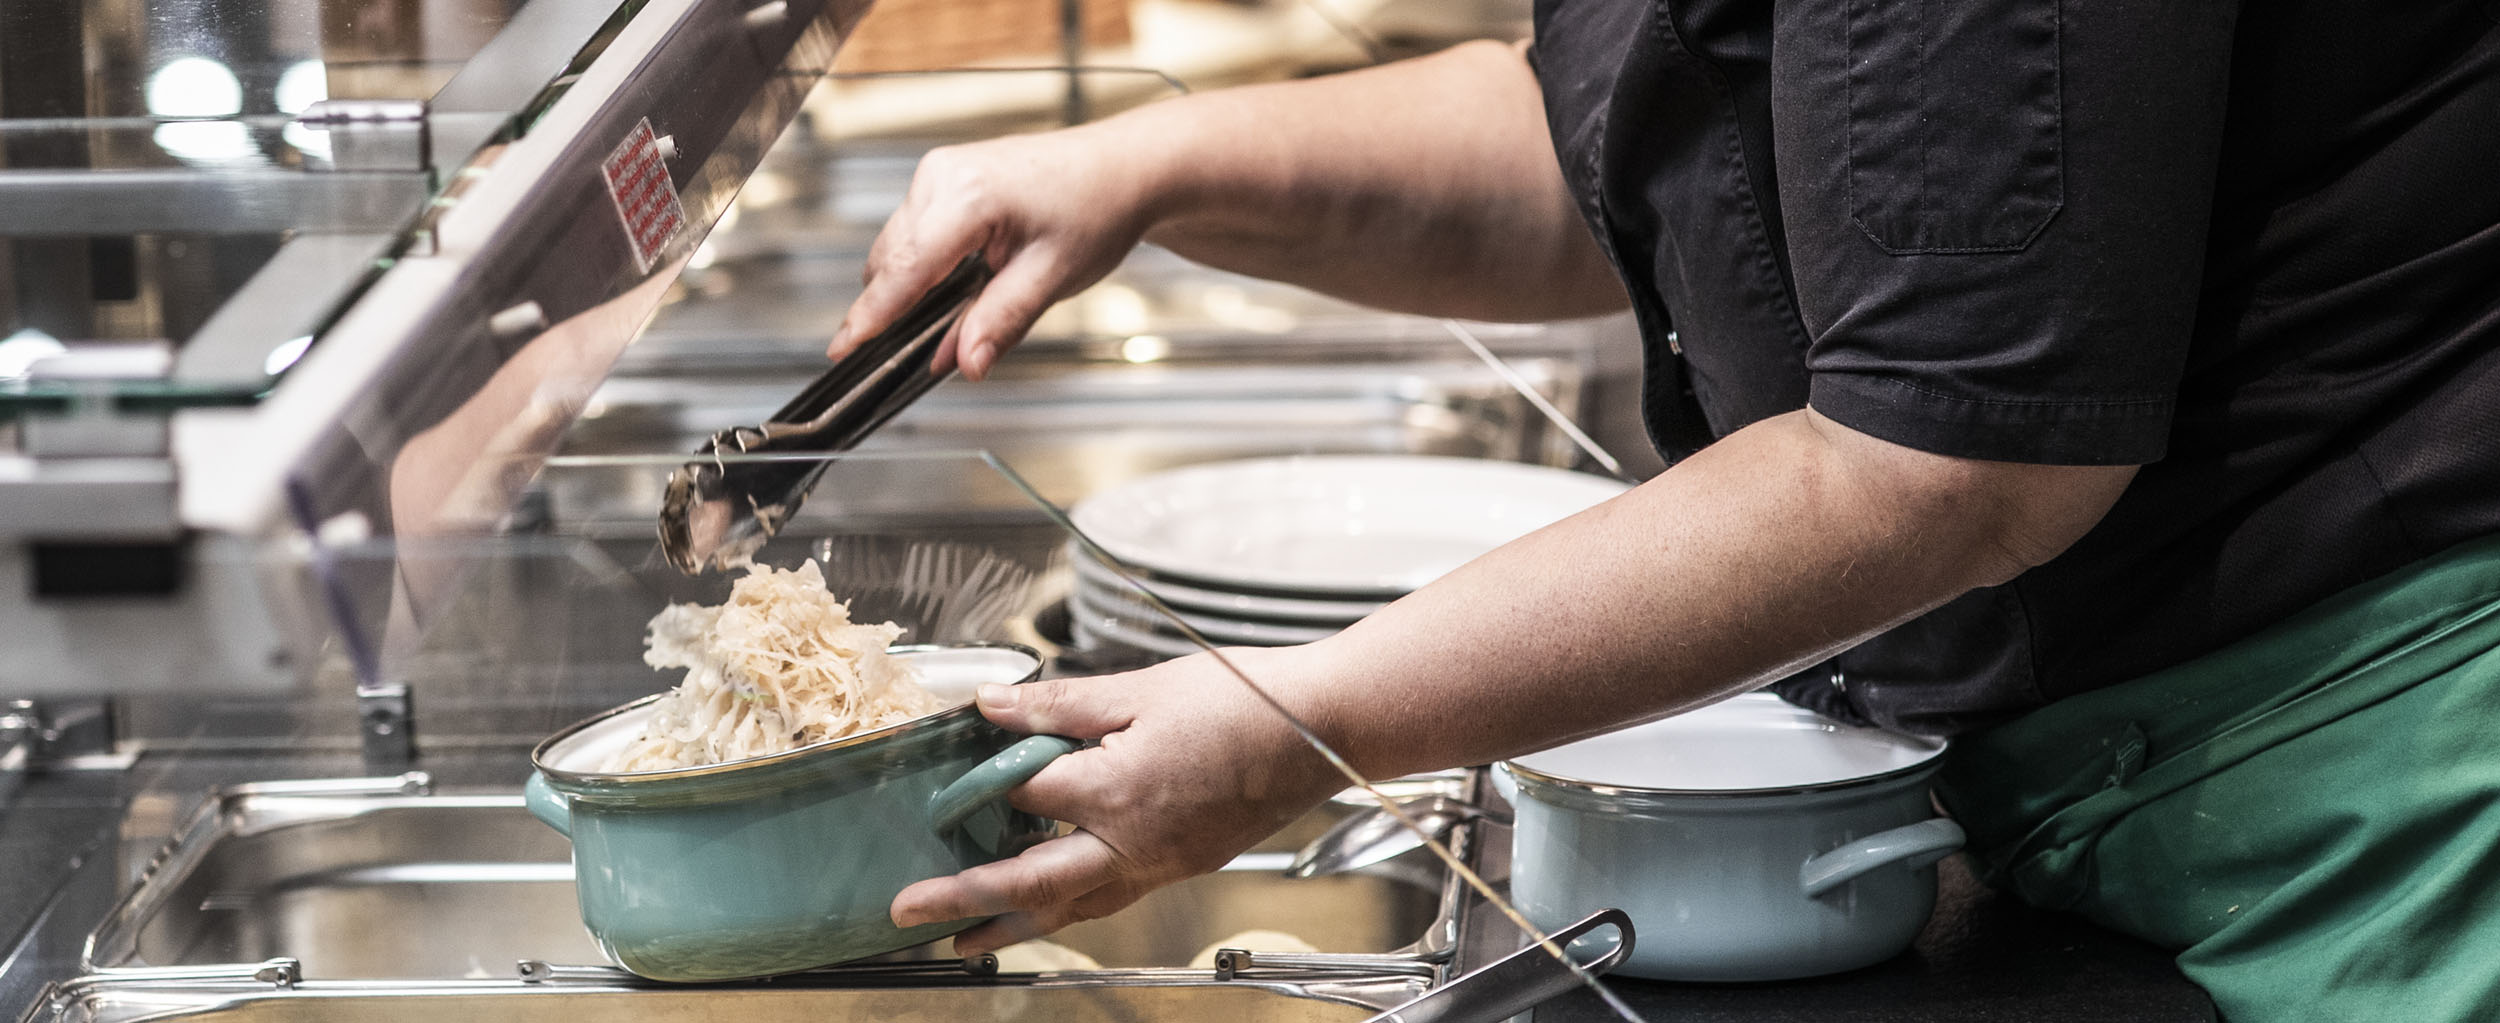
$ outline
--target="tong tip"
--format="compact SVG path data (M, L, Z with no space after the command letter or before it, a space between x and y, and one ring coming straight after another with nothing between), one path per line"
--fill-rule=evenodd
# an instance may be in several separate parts
M695 461L679 468L669 479L658 520L659 542L664 559L681 571L692 576L716 568L725 570L743 567L771 536L777 532L788 511L780 508L769 514L765 509L751 507L742 511L738 506L740 498L716 491L721 473L717 466Z

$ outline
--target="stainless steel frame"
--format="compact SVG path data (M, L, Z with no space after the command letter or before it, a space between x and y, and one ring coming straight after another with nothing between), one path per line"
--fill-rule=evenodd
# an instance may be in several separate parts
M503 794L436 794L427 774L411 773L393 777L265 783L221 789L204 802L88 938L81 976L56 984L22 1017L28 1023L105 1023L173 1012L251 1015L285 1000L287 1018L332 1007L405 1006L407 998L600 996L610 1004L651 1006L694 989L712 1000L792 997L788 992L823 992L826 999L907 991L937 1006L951 999L977 1001L1003 990L1140 991L1096 998L1182 999L1210 997L1189 992L1221 988L1351 1007L1344 1020L1361 1019L1417 998L1448 976L1469 903L1457 877L1440 874L1437 914L1418 942L1392 953L1275 955L1228 950L1213 969L1161 967L996 975L996 962L914 961L846 966L774 979L768 984L679 986L641 980L610 967L565 965L522 959L511 976L476 980L310 976L301 960L286 955L250 962L141 963L142 934L149 922L204 898L200 911L210 911L219 896L186 884L219 840L409 808L436 807L511 808L518 798ZM1438 790L1464 795L1465 779L1418 780ZM1256 854L1245 870L1274 867L1291 853ZM628 993L643 1001L615 1002L611 997ZM469 865L492 873L493 862ZM1296 1014L1279 1019L1333 1018Z
M410 772L395 776L254 783L218 789L199 805L175 835L143 868L120 900L88 936L82 955L82 971L100 978L157 976L149 971L180 969L230 976L259 969L265 962L148 961L146 929L187 913L209 911L223 896L188 887L221 841L256 836L289 826L343 821L363 815L413 810L469 812L515 810L522 804L513 793L438 793L427 772ZM1414 877L1437 891L1432 918L1406 947L1382 953L1341 952L1309 956L1242 953L1217 965L1223 977L1299 970L1330 974L1349 972L1432 977L1451 960L1467 913L1466 890L1458 878L1437 870ZM471 861L463 878L545 881L537 860L488 860ZM607 966L577 966L530 959L537 969L522 969L522 979L566 976L613 982L632 978ZM1294 856L1288 852L1247 852L1236 864L1237 869L1281 875ZM1460 776L1437 776L1404 784L1417 790L1463 798L1474 781ZM1453 839L1453 849L1461 856L1474 856L1472 833L1461 829ZM915 975L927 973L926 964L912 963L899 972ZM546 846L561 851L561 840L546 832ZM515 854L515 850L479 850L480 855ZM1173 972L1160 968L1143 971L1157 977Z
M1252 1023L1357 1023L1405 1000L1422 986L1412 979L1372 976L1231 979L1104 972L1079 981L1045 977L1003 977L967 982L898 977L863 987L846 978L826 983L795 976L761 984L658 989L640 985L534 985L512 980L397 983L294 981L281 962L222 978L84 979L62 986L25 1015L23 1023L127 1023L172 1017L245 1020L498 1018L524 1020L727 1017L769 1022L844 1018L927 1021L1036 1018L1085 1022L1144 1019L1221 1019Z
M314 224L353 230L396 229L414 218L431 194L430 176L421 172L344 171L305 173L286 171L203 173L186 170L67 171L15 170L0 172L0 235L25 237L134 234L173 231L231 234L282 232Z

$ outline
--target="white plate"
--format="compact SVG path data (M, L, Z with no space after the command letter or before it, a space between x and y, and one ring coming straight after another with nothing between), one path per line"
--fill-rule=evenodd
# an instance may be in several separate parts
M1100 619L1089 620L1074 618L1070 624L1073 637L1081 649L1101 649L1107 646L1124 647L1163 657L1178 657L1200 652L1202 648L1185 640L1144 634L1112 626Z
M1144 632L1180 643L1192 642L1157 610L1130 595L1128 591L1103 591L1080 581L1071 594L1071 615L1127 633ZM1210 640L1222 644L1270 646L1292 645L1322 639L1339 631L1339 627L1254 622L1175 611L1180 620Z
M1518 463L1428 456L1346 455L1269 458L1191 466L1138 478L1079 502L1070 512L1075 525L1120 561L1161 574L1229 589L1250 589L1277 596L1389 599L1413 590L1499 545L1623 492L1628 486L1608 478Z
M1134 585L1178 609L1205 611L1233 617L1342 625L1356 621L1386 606L1383 600L1336 600L1268 596L1202 588L1142 574ZM1068 555L1081 585L1089 585L1104 593L1125 593L1133 585L1071 543Z

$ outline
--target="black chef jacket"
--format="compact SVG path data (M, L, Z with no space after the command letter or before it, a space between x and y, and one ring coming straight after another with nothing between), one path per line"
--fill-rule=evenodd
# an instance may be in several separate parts
M1643 407L1654 440L1671 459L1751 422L1808 405L1860 432L1940 454L2032 463L2145 465L2105 520L2063 555L2004 586L1978 590L1778 687L1788 698L1842 718L1937 735L1978 726L2214 650L2333 592L2473 537L2500 532L2500 0L1951 0L1537 0L1534 60L1564 177L1630 290L1647 353Z

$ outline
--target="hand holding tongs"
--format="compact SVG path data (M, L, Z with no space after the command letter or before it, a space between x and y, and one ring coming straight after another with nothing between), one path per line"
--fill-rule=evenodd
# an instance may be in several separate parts
M826 455L847 451L942 379L932 366L945 335L992 275L977 252L962 261L889 326L848 353L762 425L721 430L697 451L697 455ZM717 457L685 463L669 479L658 521L662 553L671 564L690 574L739 562L780 529L830 463L824 457L727 461Z

